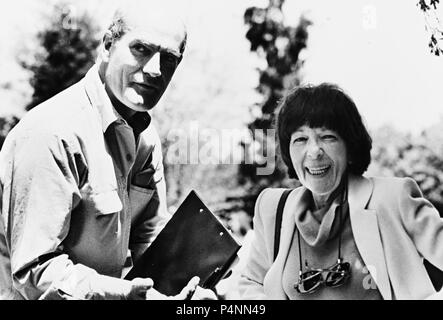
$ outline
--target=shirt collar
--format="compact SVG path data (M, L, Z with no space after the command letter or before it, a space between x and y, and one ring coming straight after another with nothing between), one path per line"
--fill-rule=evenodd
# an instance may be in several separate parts
M115 110L107 93L104 85L100 78L97 65L94 65L88 72L85 77L85 89L92 105L98 112L100 116L103 132L105 133L111 124L117 121L121 121L126 122L116 110ZM151 116L146 112L144 113L138 113L131 118L127 123L138 133L140 133L149 127L151 120Z

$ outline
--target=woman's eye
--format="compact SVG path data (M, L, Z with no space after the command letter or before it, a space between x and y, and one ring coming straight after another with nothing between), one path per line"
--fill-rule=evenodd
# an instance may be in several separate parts
M303 137L297 137L299 138L295 138L293 141L293 143L298 144L303 143L307 141L307 138Z
M328 140L333 141L337 140L336 136L332 135L323 135L322 138L324 140Z

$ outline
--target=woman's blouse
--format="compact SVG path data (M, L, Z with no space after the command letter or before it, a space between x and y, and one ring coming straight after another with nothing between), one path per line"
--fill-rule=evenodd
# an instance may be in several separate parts
M295 217L296 228L282 277L284 291L289 299L300 300L334 300L338 299L349 300L381 300L382 297L376 286L375 282L372 278L358 251L353 235L349 215L349 207L347 202L340 204L340 196L333 201L330 206L315 211L309 210L313 201L310 190L304 190L300 205L304 207L300 214ZM339 237L342 233L341 246L341 261L351 263L351 276L341 287L329 287L322 285L315 293L301 294L296 291L295 286L299 279L299 248L298 237L301 242L302 272L307 271L306 262L310 268L319 269L326 269L336 264L338 259ZM340 220L339 207L343 205L342 216ZM322 274L326 277L326 272Z

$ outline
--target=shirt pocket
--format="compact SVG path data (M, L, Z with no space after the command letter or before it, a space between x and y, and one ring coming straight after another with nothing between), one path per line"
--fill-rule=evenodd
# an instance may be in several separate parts
M95 194L88 194L85 205L87 206L87 211L95 213L96 216L103 216L112 214L117 213L123 210L123 205L117 191L113 190L114 191L103 192Z
M139 191L144 193L143 189L149 190L154 188L156 183L154 180L155 170L154 168L149 168L135 174L132 180L132 185L140 188Z
M137 216L147 209L147 207L154 195L156 191L155 189L149 188L143 188L138 186L132 185L130 187L129 197L131 205L132 211L135 218Z

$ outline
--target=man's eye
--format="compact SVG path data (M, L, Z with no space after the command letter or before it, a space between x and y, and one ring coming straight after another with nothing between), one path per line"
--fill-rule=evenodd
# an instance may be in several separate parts
M161 62L168 65L176 65L178 60L179 59L175 56L171 54L162 54L161 57Z
M149 50L146 46L139 44L137 44L133 46L133 51L134 49L137 53L145 55L149 53L150 52L150 48Z

